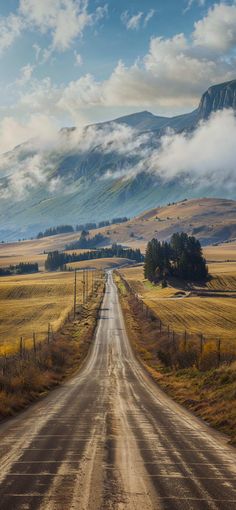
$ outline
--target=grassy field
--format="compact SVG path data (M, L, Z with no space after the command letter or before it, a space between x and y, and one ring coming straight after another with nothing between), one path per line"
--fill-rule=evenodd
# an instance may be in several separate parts
M208 261L236 260L236 248L235 201L219 199L203 199L184 201L150 210L125 223L114 225L91 231L91 236L101 232L107 239L108 244L115 242L134 248L140 248L144 253L148 241L155 237L161 240L169 239L174 232L181 231L194 235L206 243L217 242L221 239L229 239L233 241L216 246L208 246L203 250ZM67 243L79 239L80 232L61 234L40 239L0 244L0 267L4 267L21 262L38 262L40 269L43 269L47 252L55 250L62 251Z
M120 272L144 301L158 316L164 324L169 325L177 332L182 332L186 330L195 333L202 333L209 338L216 336L225 339L235 340L236 324L236 299L224 296L220 297L206 297L190 296L186 290L185 292L175 287L170 287L163 289L148 282L144 279L142 266L130 268L123 268ZM212 280L208 284L208 288L216 290L225 290L229 288L236 291L236 270L235 265L230 272L218 273L218 269L216 263L213 269L217 272L213 274ZM222 268L222 265L218 264Z
M229 436L232 444L236 445L236 362L229 365L224 363L217 367L206 366L198 368L197 364L181 368L177 365L167 365L160 358L158 349L164 349L163 343L169 339L161 337L158 322L141 311L133 297L126 289L119 276L114 276L119 290L121 306L123 310L129 339L138 358L150 375L170 396L215 427ZM128 280L132 286L135 282L134 269L130 270L132 277ZM168 315L171 311L167 304L171 302L171 298L164 300L168 308ZM205 311L196 306L199 314L205 315ZM198 318L196 313L195 317L200 325L202 318ZM186 305L187 299L182 299L181 304ZM212 320L217 319L213 309ZM204 299L203 299L204 309L208 310ZM179 317L182 325L184 314ZM210 313L207 318L207 328L210 318ZM188 316L188 321L192 322L192 318ZM209 355L209 351L205 352L205 356Z
M204 255L208 262L227 262L231 261L236 263L236 241L231 241L233 242L218 244L220 245L211 246L207 246L203 248Z
M32 275L28 275L4 277L0 279L0 355L6 353L13 352L18 349L20 336L24 337L26 344L31 345L33 332L36 332L36 341L41 340L45 338L49 322L55 332L61 325L67 316L73 305L73 294L74 276L73 272L65 272L63 273L40 273ZM78 303L82 303L82 274L77 273L77 286L78 290L77 299ZM89 290L91 290L92 275L89 273Z
M47 256L47 252L57 250L59 251L64 249L65 245L71 241L71 240L78 239L79 235L77 232L72 234L68 234L53 236L45 238L18 242L6 243L0 244L0 267L4 267L17 264L21 262L38 262L40 270L44 270L44 263ZM73 250L77 253L81 253L88 250Z
M96 259L92 260L76 262L68 264L67 265L68 268L76 269L96 269L98 270L113 269L121 265L124 265L132 263L129 259L114 257L112 258Z
M17 412L48 393L49 390L62 382L66 378L79 369L88 353L94 338L94 333L97 322L98 311L102 301L104 289L104 278L101 277L93 293L84 307L77 307L76 315L65 321L59 331L54 334L49 343L44 341L41 346L37 345L35 350L27 352L24 349L20 356L10 356L0 359L0 419L13 415Z
M211 277L210 281L207 284L207 288L211 290L218 291L232 291L230 292L236 291L236 262L217 262L209 264L209 269Z

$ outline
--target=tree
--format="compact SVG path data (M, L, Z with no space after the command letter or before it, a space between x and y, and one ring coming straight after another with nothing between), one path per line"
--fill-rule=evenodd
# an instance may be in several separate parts
M200 242L194 237L182 232L173 234L169 243L165 242L160 243L157 239L153 239L148 243L145 256L144 271L145 278L146 278L153 282L157 281L161 281L171 275L175 276L184 280L200 281L206 279L208 275L208 270L205 259L204 259Z

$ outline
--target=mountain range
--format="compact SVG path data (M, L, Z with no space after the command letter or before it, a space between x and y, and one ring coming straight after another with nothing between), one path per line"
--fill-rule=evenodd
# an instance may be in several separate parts
M169 150L165 144L169 137L179 137L176 142L190 139L199 128L199 123L207 123L213 113L226 109L236 110L236 80L229 82L210 87L202 96L198 108L189 113L173 117L158 116L146 111L136 113L107 122L80 128L63 128L54 140L42 143L38 140L30 140L2 156L0 163L1 172L0 185L0 239L15 239L35 235L39 231L50 226L68 223L73 225L93 221L108 219L117 216L127 216L132 217L146 210L174 201L205 196L212 197L236 198L235 186L230 186L225 175L225 182L214 177L214 170L202 176L201 172L193 174L189 171L174 171L175 164L173 160L171 171L162 166L159 154Z

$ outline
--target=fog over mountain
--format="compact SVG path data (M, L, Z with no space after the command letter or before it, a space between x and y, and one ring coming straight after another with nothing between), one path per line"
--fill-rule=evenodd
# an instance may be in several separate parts
M33 139L2 155L0 162L1 175L0 184L0 222L4 227L1 232L1 238L12 238L35 234L39 230L48 226L63 223L75 224L97 219L108 219L117 215L133 216L147 209L180 199L207 196L221 196L225 198L236 198L236 171L235 167L236 155L236 121L235 117L236 101L236 80L211 87L203 94L198 108L190 113L171 118L157 116L145 111L104 123L88 126L84 128L64 128L59 133L53 132L40 139Z

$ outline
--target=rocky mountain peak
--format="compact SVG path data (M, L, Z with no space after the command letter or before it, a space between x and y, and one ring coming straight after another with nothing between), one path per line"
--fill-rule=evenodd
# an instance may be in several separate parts
M210 87L203 95L200 102L198 110L198 119L207 119L212 112L226 108L232 108L236 111L236 79L231 81L227 82Z

